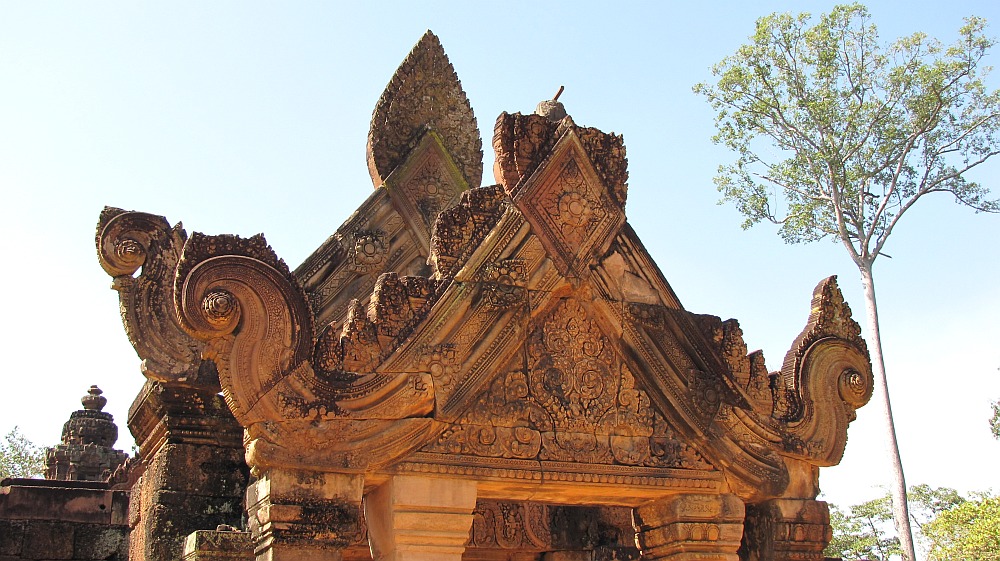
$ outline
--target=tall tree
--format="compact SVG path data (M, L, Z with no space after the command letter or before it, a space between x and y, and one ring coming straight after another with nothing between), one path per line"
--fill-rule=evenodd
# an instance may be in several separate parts
M985 20L967 17L958 41L948 47L920 32L883 45L864 5L838 5L811 25L811 15L774 14L759 19L750 41L713 68L717 83L694 86L716 109L716 141L739 154L734 164L721 166L716 183L725 200L733 202L745 217L744 229L765 220L780 225L779 233L789 244L831 238L840 241L859 270L864 291L872 356L893 470L893 513L905 557L916 559L907 509L905 482L895 434L880 338L873 265L900 219L917 201L932 193L950 193L959 203L987 213L1000 211L998 201L990 199L988 189L964 176L1000 151L1000 93L988 89L983 80L988 70L981 62L995 42L984 34Z

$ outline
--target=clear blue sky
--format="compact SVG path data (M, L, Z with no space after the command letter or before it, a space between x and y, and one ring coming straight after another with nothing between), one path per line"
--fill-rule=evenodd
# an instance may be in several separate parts
M0 435L18 424L31 441L52 445L89 384L100 384L122 429L121 448L130 449L125 413L143 380L118 318L117 297L95 257L93 230L104 204L161 214L193 231L249 235L263 231L279 255L294 267L340 225L372 189L363 154L372 108L398 64L427 27L438 33L469 95L485 138L486 170L492 169L491 138L494 120L501 111L529 111L565 84L562 100L577 123L624 134L630 165L628 217L688 310L740 319L749 347L763 349L773 370L808 317L811 288L826 275L837 274L859 320L864 310L856 271L838 244L787 246L766 225L744 233L735 209L718 205L711 176L732 155L711 143L712 112L690 87L710 77L709 66L734 51L752 31L755 18L773 11L827 11L832 4L810 2L619 2L401 2L397 4L305 2L9 2L0 2L0 241L3 245L1 353L5 404L0 410ZM926 200L903 221L876 267L887 365L908 482L952 486L964 490L999 487L1000 443L989 437L989 402L1000 397L1000 291L998 287L1000 216L975 215L944 197ZM823 471L821 481L829 499L843 504L867 498L888 480L877 410L869 406L853 425L843 466ZM985 16L1000 35L1000 2L937 1L869 4L884 39L920 30L950 42L966 14ZM1000 159L975 177L996 188Z

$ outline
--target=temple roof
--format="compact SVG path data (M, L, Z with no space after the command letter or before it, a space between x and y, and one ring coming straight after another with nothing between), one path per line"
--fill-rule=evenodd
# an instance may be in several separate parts
M137 302L172 302L175 320L133 324L134 344L142 357L145 341L155 337L198 352L180 372L206 374L202 359L217 366L219 384L234 415L248 433L248 461L255 470L281 467L369 474L432 472L480 479L482 496L563 501L567 484L574 487L573 499L626 505L686 489L728 489L747 500L816 493L816 467L838 463L844 449L847 424L870 396L872 383L867 351L833 277L818 284L809 321L779 372L767 373L761 353L748 353L737 321L687 312L626 220L627 166L623 137L576 124L571 116L500 114L493 132L496 184L481 187L482 153L475 117L438 39L428 31L402 63L375 108L368 143L368 163L376 189L355 213L293 272L261 237L186 235L163 220L146 219L142 236L122 237L104 223L142 213L106 212L98 239L104 255L143 255L136 291L122 293L126 311Z

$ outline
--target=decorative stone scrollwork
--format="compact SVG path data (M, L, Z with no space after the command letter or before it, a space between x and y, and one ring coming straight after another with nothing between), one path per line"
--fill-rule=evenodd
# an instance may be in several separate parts
M195 387L218 388L218 377L212 364L202 364L201 353L202 344L183 331L177 321L171 296L174 271L186 238L184 230L178 225L172 228L163 216L106 207L100 215L96 237L99 261L106 272L114 278L113 288L119 292L122 321L129 339L142 361L142 372L151 380Z
M282 419L275 396L268 394L294 370L308 365L313 345L313 331L311 315L304 293L284 263L273 252L261 234L245 240L236 236L206 236L195 232L186 243L178 266L174 295L181 325L191 336L209 343L204 355L216 361L227 401L233 413L244 426L266 419Z
M544 505L536 503L523 503L479 500L473 513L473 524L468 546L475 548L490 548L544 551L552 547L552 541L548 508Z
M442 211L435 222L432 231L429 262L434 267L436 279L453 277L468 258L479 246L500 218L505 194L498 185L467 190L462 193L461 202L456 206Z
M528 338L527 370L511 370L493 380L488 390L479 396L460 419L424 450L431 452L464 454L478 456L671 468L712 469L710 464L695 450L683 443L662 417L651 409L647 393L637 388L633 374L577 299L567 299L539 323Z
M838 383L839 395L848 406L856 409L866 404L872 395L873 389L872 381L856 370L852 368L847 368L841 374L838 379Z
M390 352L397 337L404 337L415 318L420 318L433 296L435 284L432 280L388 274L380 276L368 311L356 302L339 338L327 327L314 347L312 318L304 293L282 260L277 258L262 236L244 239L233 236L206 236L195 233L185 246L179 265L174 298L183 327L193 336L208 342L204 354L218 364L225 398L237 419L247 428L263 423L273 423L273 428L254 431L257 450L283 450L286 442L318 438L310 429L291 429L287 423L303 420L335 422L342 419L381 420L425 416L433 407L433 388L430 375L413 373L389 374L373 372L382 351ZM361 440L345 448L362 455L366 442ZM256 454L262 466L276 460ZM364 368L357 372L344 371L344 365ZM366 444L382 446L377 439Z
M855 410L867 403L871 396L874 384L867 347L860 335L860 328L851 317L850 309L836 283L836 276L821 281L814 291L809 321L786 355L780 378L793 404L782 421L790 436L789 440L810 443L805 448L793 447L787 451L791 456L801 458L818 465L834 465L840 461L846 444L846 427L856 416Z
M609 187L604 184L586 153L586 149L575 131L575 127L567 127L548 156L531 176L520 182L512 195L513 200L562 274L569 277L584 277L591 262L607 251L624 222L624 208L610 196Z
M516 196L523 184L552 153L557 142L566 132L571 131L579 138L588 158L593 164L602 184L607 187L609 195L617 206L624 208L627 194L627 164L623 136L605 133L595 128L577 126L569 116L554 122L544 116L535 114L523 115L519 113L511 114L504 112L497 118L494 131L493 144L496 155L495 177L511 196Z

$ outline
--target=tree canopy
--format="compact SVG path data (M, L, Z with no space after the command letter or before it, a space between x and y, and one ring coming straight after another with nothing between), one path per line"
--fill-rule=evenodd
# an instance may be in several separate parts
M40 476L44 471L44 450L35 445L20 433L18 427L14 427L5 437L0 446L0 479L11 477L26 478Z
M1000 559L1000 498L984 494L974 494L969 499L950 488L937 488L926 485L916 485L909 490L912 520L917 528L919 540L930 561L983 561ZM834 530L833 538L825 552L829 556L841 557L847 561L861 560L884 561L901 554L900 543L892 524L891 499L888 493L883 496L843 509L831 504L831 520Z
M1000 207L985 187L963 175L1000 151L1000 93L986 88L982 59L995 42L986 36L984 19L968 17L956 43L949 46L918 32L883 47L866 7L858 4L836 6L810 27L810 15L773 14L759 20L750 42L712 68L718 83L696 85L695 91L705 96L715 109L718 132L713 139L737 152L736 163L721 166L715 181L725 200L733 202L745 217L744 228L765 220L780 224L780 234L788 242L812 241L827 237L843 241L855 262L875 260L901 216L922 196L937 192L950 193L961 203L981 211L997 212Z

